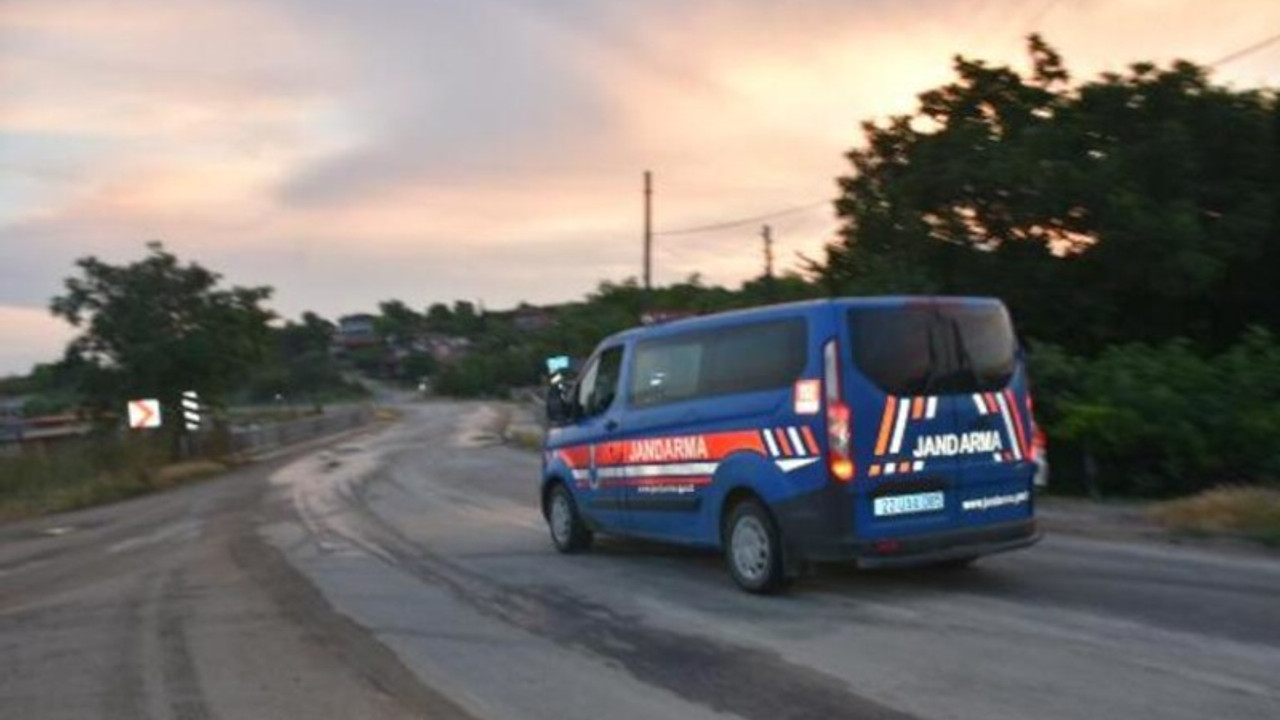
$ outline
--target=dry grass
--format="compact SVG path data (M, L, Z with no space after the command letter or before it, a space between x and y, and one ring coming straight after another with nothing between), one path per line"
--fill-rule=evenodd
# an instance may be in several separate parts
M1152 519L1172 531L1201 535L1228 535L1252 539L1271 545L1280 545L1280 489L1244 486L1225 486L1206 491L1191 497L1157 504L1150 509Z
M96 440L64 445L53 451L0 459L0 519L11 519L71 510L122 500L130 497L166 489L221 473L227 469L226 464L205 460L165 463L163 444L142 439L132 438L126 441Z
M227 470L228 466L223 463L210 460L192 460L188 461L170 464L160 468L152 474L152 484L158 488L174 486L186 482L219 474Z
M541 451L543 444L543 432L539 429L532 429L515 428L509 429L506 436L509 443L513 446L528 450L537 451Z

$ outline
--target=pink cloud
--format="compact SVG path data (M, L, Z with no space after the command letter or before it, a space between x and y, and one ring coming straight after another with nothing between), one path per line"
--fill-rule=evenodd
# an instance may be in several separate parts
M72 328L46 311L40 309L0 305L0 376L27 372L34 363L53 361L60 357L65 344L73 337Z
M232 282L276 284L279 307L289 314L310 307L332 314L398 296L416 305L458 297L483 298L491 307L570 298L604 279L639 273L640 171L656 171L656 227L670 229L752 215L834 196L834 177L848 170L842 154L860 140L859 121L911 109L916 93L949 79L953 53L1022 65L1022 38L1035 16L1078 79L1140 59L1214 59L1259 39L1261 28L1280 26L1280 4L1235 0L1092 0L1031 6L961 0L636 3L594 0L573 5L483 2L438 5L405 0L318 6L303 0L158 1L154 0L9 0L0 14L3 161L20 184L22 202L0 203L0 303L42 305L79 254L132 259L156 236L224 272ZM757 226L659 239L657 277L665 283L700 271L710 282L735 283L756 273L761 264ZM836 228L828 208L773 221L783 266L798 252L814 255ZM1221 68L1218 78L1241 84L1280 82L1280 51L1272 49ZM4 324L0 322L0 348L18 341Z

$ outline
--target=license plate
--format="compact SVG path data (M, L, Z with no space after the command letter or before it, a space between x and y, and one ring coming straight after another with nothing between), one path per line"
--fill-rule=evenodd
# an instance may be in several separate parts
M878 517L908 514L941 510L944 506L944 493L940 491L928 492L875 498L873 502L873 514Z

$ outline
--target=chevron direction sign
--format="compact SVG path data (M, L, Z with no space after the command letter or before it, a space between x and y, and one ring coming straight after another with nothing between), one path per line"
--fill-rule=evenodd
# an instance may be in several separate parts
M192 390L188 390L183 392L181 401L183 417L185 425L185 429L189 431L196 431L200 429L202 420L200 400L196 391Z
M127 409L130 429L148 429L159 428L162 422L160 404L157 399L137 399L128 402Z

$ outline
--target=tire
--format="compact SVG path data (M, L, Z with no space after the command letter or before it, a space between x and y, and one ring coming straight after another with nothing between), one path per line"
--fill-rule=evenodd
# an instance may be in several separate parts
M770 594L784 589L789 581L784 571L783 552L780 534L771 516L759 502L751 498L736 504L732 509L725 523L723 544L725 560L731 577L740 588L748 592L758 594Z
M579 552L586 549L591 545L593 534L586 526L579 513L575 502L569 490L561 483L557 482L551 489L548 495L546 517L551 538L558 551L568 554Z

